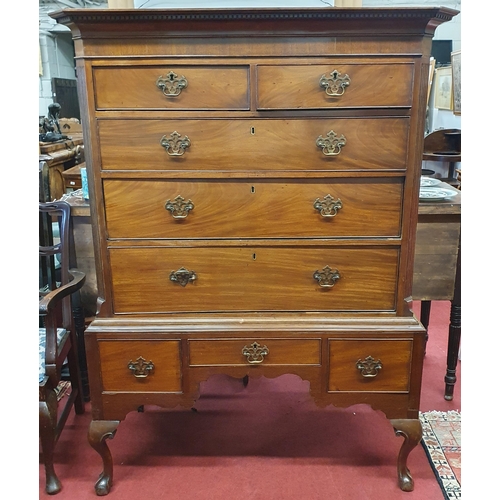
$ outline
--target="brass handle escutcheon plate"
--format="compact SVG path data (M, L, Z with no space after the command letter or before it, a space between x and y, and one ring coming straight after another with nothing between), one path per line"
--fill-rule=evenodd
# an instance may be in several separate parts
M326 137L320 136L316 139L316 144L322 151L325 156L336 156L340 154L342 149L346 144L346 139L344 135L337 135L336 131L331 130L326 134Z
M190 139L186 136L182 137L177 131L173 131L168 138L165 134L160 140L160 144L166 151L169 156L182 156L185 152L186 149L190 147L191 143Z
M128 367L136 378L144 378L148 377L148 375L154 371L154 364L151 360L148 362L141 356L135 361L129 360Z
M174 219L183 219L187 217L190 210L194 209L194 204L190 199L186 201L182 196L178 195L173 201L167 200L165 207L166 210L169 211Z
M335 200L335 198L329 194L322 199L318 198L314 201L313 206L315 209L319 211L322 217L327 218L335 217L340 209L342 208L342 201L339 199Z
M346 87L350 86L350 78L347 74L343 75L337 70L331 72L329 78L325 74L320 77L319 83L320 87L325 89L325 93L329 96L336 97L342 96L345 92Z
M156 85L162 92L166 97L177 97L188 84L187 79L183 76L178 76L175 72L171 71L165 76L161 76L156 80Z
M190 282L194 282L197 278L195 271L190 271L183 267L182 267L176 271L172 271L170 274L170 280L175 283L177 283L184 287Z
M364 360L360 359L356 362L356 367L361 373L364 378L373 378L377 376L379 371L383 368L380 359L376 360L371 356L367 356Z
M246 346L242 349L242 353L247 359L248 363L253 364L259 364L263 362L265 357L269 354L269 350L266 345L262 346L258 342L253 342L250 346Z
M329 266L325 266L321 271L317 270L313 273L313 278L318 282L321 287L326 288L332 288L335 284L340 278L339 270L335 269L331 269Z

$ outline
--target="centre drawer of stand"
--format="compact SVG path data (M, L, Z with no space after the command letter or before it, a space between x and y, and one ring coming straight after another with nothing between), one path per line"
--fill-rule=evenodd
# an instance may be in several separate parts
M409 126L409 117L385 117L376 118L259 119L139 119L135 120L100 119L98 123L102 170L202 171L207 170L219 171L298 170L303 171L397 169L406 169Z
M413 72L413 63L373 64L344 64L331 63L327 65L257 65L257 109L309 109L364 107L411 107Z
M249 66L180 66L160 65L154 66L105 67L94 68L96 109L117 109L138 110L142 109L175 110L189 109L198 110L216 109L239 110L249 110Z
M266 365L321 365L321 339L277 339L241 338L234 339L189 340L189 348L189 366L212 366L261 364Z
M103 181L108 237L113 238L158 238L287 237L363 237L370 236L399 237L401 221L402 179L365 179L360 181L338 180L328 183L301 179L296 181L257 182L241 181L180 181L158 180L151 181L133 180L107 180Z
M353 311L394 311L399 251L397 247L356 248L279 246L237 247L232 246L192 247L182 245L176 248L160 247L109 247L109 255L113 289L114 311L118 313L144 313L242 311Z

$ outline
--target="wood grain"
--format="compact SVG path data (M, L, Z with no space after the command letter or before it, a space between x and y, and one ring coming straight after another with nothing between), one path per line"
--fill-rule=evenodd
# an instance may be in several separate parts
M105 180L103 184L106 207L108 234L110 238L254 238L327 237L332 238L355 237L399 237L401 233L401 219L402 187L401 178L356 181L342 180L328 182L294 181L219 182L196 180L176 181L153 180L149 181L125 180ZM328 193L342 202L342 206L334 217L324 218L314 207L315 199L323 200ZM185 201L191 200L194 206L185 219L176 219L164 208L167 201L172 201L178 196L182 196Z

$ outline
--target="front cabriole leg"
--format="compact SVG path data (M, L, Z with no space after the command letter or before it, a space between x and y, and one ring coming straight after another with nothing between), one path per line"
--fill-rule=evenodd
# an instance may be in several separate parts
M98 452L102 459L103 463L103 470L98 479L95 485L95 490L97 495L102 496L108 494L112 485L113 469L113 465L111 453L105 441L108 438L112 439L116 432L117 427L120 421L92 420L89 427L88 440L91 446Z
M403 436L404 440L399 453L397 466L399 486L401 490L408 492L413 491L414 487L414 482L407 466L407 459L410 453L418 444L422 438L422 427L419 419L392 419L390 421L395 430L396 436Z

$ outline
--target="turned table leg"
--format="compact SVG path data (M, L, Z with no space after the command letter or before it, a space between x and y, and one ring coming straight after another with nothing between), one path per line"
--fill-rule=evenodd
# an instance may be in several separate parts
M448 341L447 362L447 370L444 378L445 384L445 392L444 399L449 401L453 400L454 387L457 379L456 374L456 369L457 365L461 334L461 249L459 244L457 260L454 294L451 304L450 320Z
M95 485L96 494L100 496L108 494L112 485L113 465L111 453L105 440L109 438L112 439L116 432L117 427L120 421L92 420L89 427L88 440L91 446L98 452L102 459L103 463L103 470L98 479Z
M391 423L395 430L396 436L403 436L404 440L398 458L397 468L398 470L398 480L400 489L407 492L413 491L414 486L414 482L407 466L407 459L410 453L418 444L422 438L422 427L419 419L392 419Z

